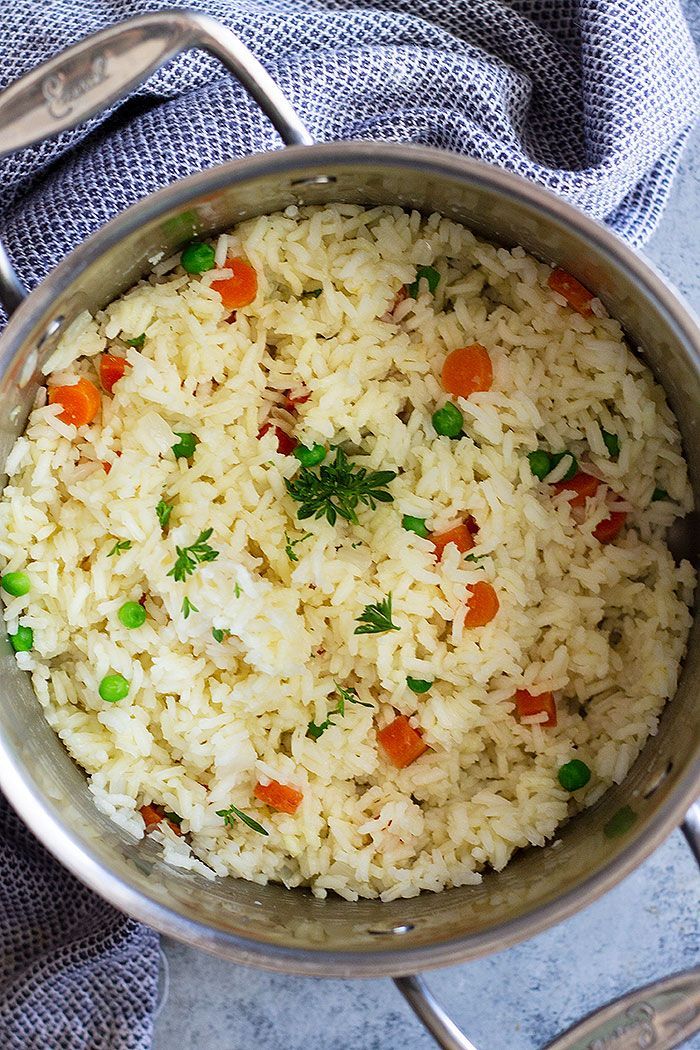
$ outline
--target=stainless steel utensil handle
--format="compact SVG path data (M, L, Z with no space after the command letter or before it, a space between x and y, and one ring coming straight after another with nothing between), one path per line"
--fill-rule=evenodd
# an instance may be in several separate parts
M638 1050L643 1047L666 1050L679 1047L700 1030L700 967L685 971L634 990L595 1011L546 1046L545 1050ZM475 1046L456 1026L420 976L395 977L395 984L442 1050L476 1050ZM690 807L681 829L700 866L700 801Z
M55 58L39 66L0 94L0 157L10 154L78 125L123 97L174 56L192 48L202 49L217 57L238 80L260 106L287 145L312 145L313 139L285 96L260 63L234 33L210 17L189 11L164 11L133 18L87 37ZM10 314L27 293L13 270L4 251L0 251L0 301Z

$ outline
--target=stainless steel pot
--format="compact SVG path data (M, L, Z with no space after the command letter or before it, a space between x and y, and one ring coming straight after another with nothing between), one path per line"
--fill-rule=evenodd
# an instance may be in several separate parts
M0 96L0 146L4 155L77 124L123 95L176 53L199 46L218 56L260 104L290 149L235 161L180 182L132 206L73 252L27 297L4 252L0 256L0 299L13 315L0 341L0 454L2 462L23 427L40 378L38 368L77 313L102 307L145 275L156 252L172 253L195 234L208 236L246 219L297 203L355 202L367 205L390 203L446 215L501 243L520 244L544 260L555 260L595 290L661 379L680 423L696 492L700 492L700 332L694 319L659 273L605 228L537 186L495 168L433 149L376 142L316 145L269 76L232 33L206 17L177 11L143 16L93 36L20 81ZM584 907L629 873L678 825L700 792L700 641L696 622L679 691L625 781L560 831L558 845L520 852L502 874L486 874L483 884L394 902L315 900L308 893L230 879L215 882L166 866L149 840L136 843L95 809L84 778L45 721L29 683L3 642L0 669L5 684L0 713L0 787L35 834L78 878L122 910L172 936L230 959L279 971L332 976L397 976L473 958L514 944ZM552 1044L555 1048L676 1046L700 1027L700 970L692 971L614 1004ZM397 983L443 1047L465 1050L472 1045L448 1020L418 977L399 977ZM700 812L686 822L686 834L700 859ZM624 806L635 821L615 819Z

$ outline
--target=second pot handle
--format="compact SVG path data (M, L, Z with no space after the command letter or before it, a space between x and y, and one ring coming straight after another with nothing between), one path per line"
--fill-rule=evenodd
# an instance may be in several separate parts
M193 48L205 50L219 59L260 106L287 145L313 145L313 139L285 96L261 64L233 32L210 17L189 11L163 11L133 18L91 35L27 74L0 94L0 157L6 156L77 126L125 96L175 55ZM0 301L9 316L27 294L16 275L4 250L0 245Z
M657 1050L674 1050L700 1030L700 967L696 967L634 990L595 1011L550 1043L544 1050L589 1050L614 1044L615 1050L637 1050L641 1047L653 1047ZM473 1043L461 1032L431 992L421 975L394 978L394 983L442 1050L477 1050ZM681 829L700 866L700 800L690 807Z
M0 157L13 153L78 125L125 96L175 55L193 48L202 49L217 57L240 82L260 106L287 145L311 145L313 139L280 89L261 64L233 32L211 17L188 11L163 11L133 18L88 36L59 55L34 69L0 94Z

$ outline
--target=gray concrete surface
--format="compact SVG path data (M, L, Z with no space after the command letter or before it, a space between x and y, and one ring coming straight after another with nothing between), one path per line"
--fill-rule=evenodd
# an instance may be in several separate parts
M700 876L678 831L641 868L599 902L559 926L522 945L485 959L437 972L429 977L431 986L479 1050L536 1050L587 1012L635 986L700 962ZM173 942L163 941L170 971L169 991L157 1021L154 1050L431 1050L434 1044L388 980L344 981L278 976L225 962ZM646 252L700 313L700 133L697 129L688 148L666 212ZM700 1036L687 1044L688 1049L700 1050Z

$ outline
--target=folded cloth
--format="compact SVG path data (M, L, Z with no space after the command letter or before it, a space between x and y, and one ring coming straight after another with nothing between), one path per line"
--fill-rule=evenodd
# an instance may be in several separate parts
M218 17L242 37L274 76L319 141L341 138L382 139L429 144L498 164L551 188L638 245L648 238L661 214L684 142L700 110L700 72L696 55L678 0L234 0L187 0L186 6ZM177 178L242 155L281 146L278 137L256 106L213 58L192 51L156 73L125 103L73 130L0 163L0 235L26 284L34 285L74 246L128 205ZM148 1046L157 970L156 937L99 902L57 866L3 805L0 809L0 950L0 1046L25 1050L139 1050ZM132 15L164 7L154 0L13 0L0 14L0 88L86 34Z

